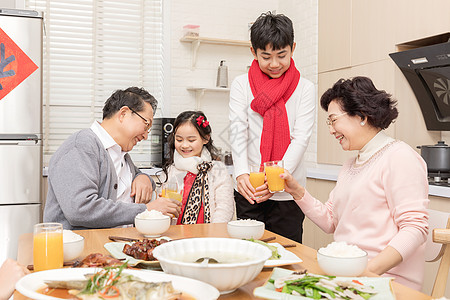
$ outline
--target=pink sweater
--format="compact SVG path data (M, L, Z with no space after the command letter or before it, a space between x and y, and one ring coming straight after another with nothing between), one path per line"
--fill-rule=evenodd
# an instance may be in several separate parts
M344 241L350 244L354 244L368 252L369 259L373 258L387 246L391 246L401 254L403 261L382 276L394 276L396 281L417 290L421 290L424 274L424 248L428 230L428 217L427 213L428 195L427 167L422 158L410 147L405 143L398 140L385 146L363 165L354 167L355 158L346 162L339 174L336 186L330 194L328 201L324 204L314 198L307 192L302 199L296 201L307 217L327 233L334 233L334 241Z

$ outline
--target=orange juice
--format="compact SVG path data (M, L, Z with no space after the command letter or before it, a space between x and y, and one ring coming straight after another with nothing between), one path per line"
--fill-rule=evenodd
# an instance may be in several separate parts
M42 232L34 235L33 250L34 270L38 271L61 268L63 267L63 237L62 232Z
M181 202L182 200L182 195L175 190L167 189L168 188L164 189L163 189L161 193L163 198L167 198L179 201Z
M284 168L275 165L273 166L266 166L265 169L267 180L268 187L271 192L277 192L284 191L285 184L284 179L280 178L280 174L284 173Z
M249 178L250 182L255 189L260 186L264 184L265 178L265 173L263 172L251 172L249 176Z
M167 190L165 194L167 195L167 199L168 198L179 201L180 203L182 200L182 195L176 192L177 191L173 191Z

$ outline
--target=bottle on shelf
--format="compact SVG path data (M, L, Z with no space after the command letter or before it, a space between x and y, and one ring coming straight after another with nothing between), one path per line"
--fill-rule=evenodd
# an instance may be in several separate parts
M225 60L221 60L220 64L218 68L217 79L216 85L217 87L226 88L228 87L228 69L226 65L225 64Z

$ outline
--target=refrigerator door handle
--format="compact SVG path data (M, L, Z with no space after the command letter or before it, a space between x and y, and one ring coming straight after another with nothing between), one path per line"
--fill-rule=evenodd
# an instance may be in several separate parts
M37 140L0 140L0 146L5 146L5 145L9 146L11 145L16 146L20 145L21 146L34 146L41 143L38 143L41 141Z
M5 145L25 145L23 146L30 145L35 145L39 143L40 139L38 135L28 134L0 134L0 146Z
M0 141L5 140L31 140L36 141L40 139L37 134L0 134Z
M19 145L19 141L6 141L0 140L0 146L7 145Z

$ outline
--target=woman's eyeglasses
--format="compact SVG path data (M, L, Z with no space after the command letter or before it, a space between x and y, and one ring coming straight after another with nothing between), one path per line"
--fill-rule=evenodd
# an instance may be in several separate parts
M331 119L329 116L326 120L326 124L329 126L334 126L334 124L337 120L340 117L347 114L347 112L342 113L337 115L334 115Z

